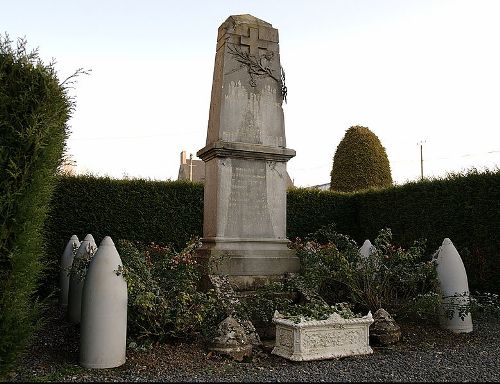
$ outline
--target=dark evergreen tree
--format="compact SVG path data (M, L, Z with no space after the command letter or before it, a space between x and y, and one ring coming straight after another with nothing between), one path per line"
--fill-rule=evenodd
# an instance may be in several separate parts
M62 161L68 130L67 125L74 103L66 93L67 85L58 81L52 64L44 66L36 51L26 52L26 41L19 39L15 48L7 36L0 36L0 376L4 373L22 350L33 331L38 318L39 300L36 296L39 282L44 268L44 239L43 226L46 218L53 189L56 172Z

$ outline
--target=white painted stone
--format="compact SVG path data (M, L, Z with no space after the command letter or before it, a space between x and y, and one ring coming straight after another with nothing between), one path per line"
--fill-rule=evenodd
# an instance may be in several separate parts
M374 352L369 345L369 326L374 322L371 312L361 318L344 319L335 313L325 320L304 320L299 323L295 323L288 319L281 318L277 310L272 322L276 325L276 337L275 346L272 353L290 360L295 361L320 360L355 355L370 354Z
M69 279L68 304L68 320L75 324L79 324L81 319L81 301L82 291L84 283L84 279L80 279L77 275L72 274ZM73 266L77 259L82 258L85 254L90 252L91 247L97 248L94 238L91 234L87 234L83 241L81 243L76 253L73 262Z
M72 236L68 242L61 257L60 266L60 305L64 307L68 306L69 277L69 270L72 265L74 256L73 253L73 247L80 247L80 241L76 235L72 235Z
M359 250L360 255L365 258L368 258L375 250L375 248L370 241L371 240L366 239L363 244Z
M126 357L127 304L127 284L122 274L116 272L122 264L121 259L111 238L107 235L100 244L98 250L90 263L83 288L82 299L80 350L80 365L86 368L111 368L119 366L125 363Z
M440 323L442 328L457 333L467 333L473 330L472 318L470 312L461 320L457 306L463 306L470 303L470 296L466 271L460 255L449 238L445 238L437 253L437 271L440 288L440 292L442 299L440 311ZM450 311L454 311L451 319L445 314Z

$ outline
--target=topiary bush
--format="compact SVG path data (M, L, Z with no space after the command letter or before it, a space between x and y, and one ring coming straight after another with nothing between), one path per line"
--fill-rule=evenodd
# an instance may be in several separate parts
M54 186L54 177L62 159L68 131L67 123L73 108L73 101L67 94L65 84L59 82L52 64L46 65L39 59L38 51L26 52L26 40L19 39L16 47L7 35L0 38L0 231L0 374L5 373L22 349L35 328L39 307L35 296L43 268L44 241L43 228Z
M360 126L352 126L347 130L345 135L339 144L336 150L333 161L332 169L330 174L331 178L330 189L334 191L345 192L350 192L373 188L382 188L392 186L392 179L389 161L385 149L378 138L371 130L366 127Z

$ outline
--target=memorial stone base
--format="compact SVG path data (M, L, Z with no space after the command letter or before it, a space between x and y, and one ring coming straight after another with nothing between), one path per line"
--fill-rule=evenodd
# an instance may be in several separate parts
M206 263L210 274L222 275L226 276L233 287L237 291L253 290L266 284L281 280L287 272L297 272L300 267L299 261L294 251L287 248L288 241L278 241L272 240L267 242L262 240L254 241L229 241L225 239L203 239L203 246L197 252L198 257Z

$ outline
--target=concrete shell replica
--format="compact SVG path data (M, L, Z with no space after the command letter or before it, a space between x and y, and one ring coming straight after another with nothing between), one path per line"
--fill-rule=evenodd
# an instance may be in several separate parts
M74 246L78 248L80 245L80 241L76 235L72 235L72 236L68 242L61 257L60 266L60 305L64 307L68 306L69 280L69 271L73 263L73 248Z
M81 319L81 299L84 280L79 278L76 274L72 274L69 279L68 307L68 317L69 321L75 324L79 324ZM76 253L73 261L73 265L75 264L75 260L82 258L90 247L96 247L95 240L91 234L87 234L81 244Z
M440 321L441 327L456 333L467 333L473 331L472 318L470 312L462 319L460 316L461 309L470 304L470 296L466 271L460 255L449 238L445 238L438 252L437 259L437 271L442 299L440 311Z
M92 260L88 269L83 289L82 304L80 348L80 365L86 368L112 368L125 364L126 355L127 307L127 284L123 276L117 269L123 264L111 238L107 235L100 244L98 250Z

